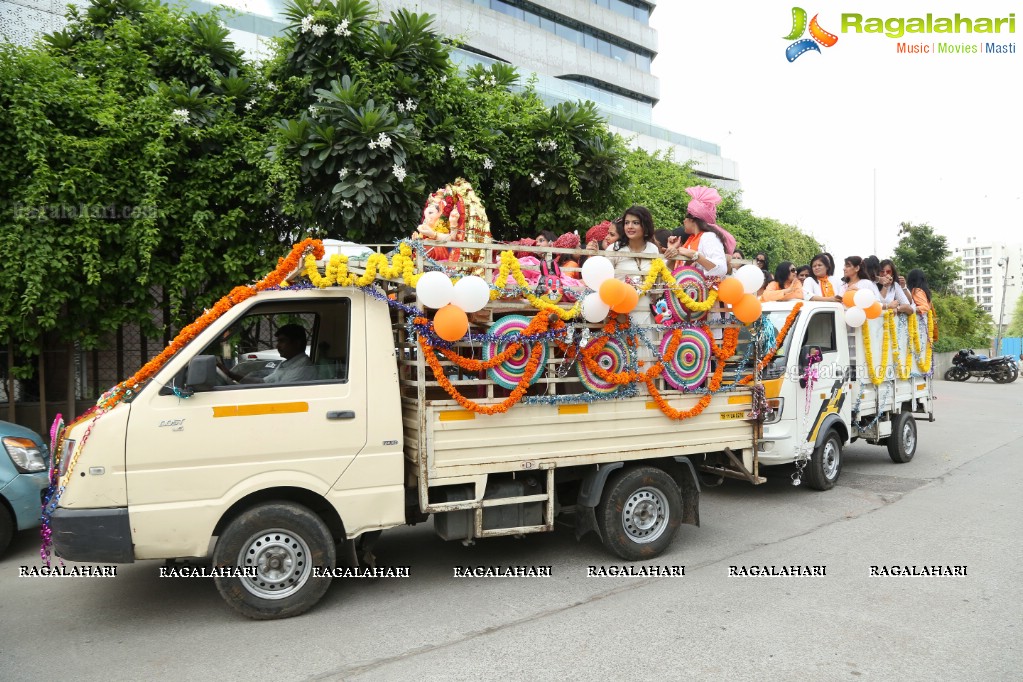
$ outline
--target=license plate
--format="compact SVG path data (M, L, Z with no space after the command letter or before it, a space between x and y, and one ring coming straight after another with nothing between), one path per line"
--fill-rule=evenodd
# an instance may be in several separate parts
M745 411L734 411L732 412L724 412L720 414L720 420L736 420L743 419L747 416Z

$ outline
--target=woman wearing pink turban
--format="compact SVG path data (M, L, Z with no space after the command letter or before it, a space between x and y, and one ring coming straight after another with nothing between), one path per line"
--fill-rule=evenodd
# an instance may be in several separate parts
M683 223L684 234L688 237L683 244L681 234L677 234L677 229L669 239L665 257L669 259L683 258L700 268L707 276L722 277L728 273L728 254L733 253L736 243L734 237L727 231L716 224L716 207L722 199L717 190L710 187L698 186L685 189L691 197Z

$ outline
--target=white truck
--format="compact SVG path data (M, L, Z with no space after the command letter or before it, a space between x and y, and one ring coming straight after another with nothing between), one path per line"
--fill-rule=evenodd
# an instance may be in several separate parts
M908 463L918 450L917 419L934 421L931 362L931 343L927 316L888 312L856 329L845 324L845 308L838 302L777 302L763 305L763 316L779 336L789 319L792 324L771 360L765 364L759 378L771 410L765 416L757 447L740 460L726 452L708 456L700 467L704 483L715 484L725 477L742 479L757 484L764 482L760 467L796 463L795 482L805 477L809 487L823 491L834 487L841 471L843 445L860 439L885 447L895 463ZM865 339L869 339L870 353L866 352ZM815 373L806 370L815 365Z
M409 331L418 313L397 303L415 304L415 291L392 281L369 287L312 287L298 283L286 289L263 291L232 307L172 357L132 399L118 404L97 419L80 421L64 434L59 471L64 488L50 520L55 553L68 560L110 563L212 557L214 567L240 569L214 577L220 593L233 608L254 619L294 616L313 606L327 590L335 565L358 566L381 530L434 518L435 531L444 539L471 542L479 538L551 531L559 514L573 518L577 536L595 531L609 550L627 560L652 559L664 551L682 523L699 525L699 481L691 456L725 452L751 457L758 425L746 419L751 394L747 388L716 394L700 414L679 422L665 416L648 394L578 403L556 397L583 392L579 377L559 370L566 359L551 341L546 363L524 401L499 414L478 414L452 399L425 362L423 349ZM239 355L241 339L267 348L272 330L296 321L306 329L316 377L293 383L233 384L216 370L216 356ZM457 367L441 357L446 381L480 406L500 405L510 392L482 374ZM692 409L702 394L665 389L661 397L674 409ZM524 304L496 301L483 311L494 320ZM480 348L464 341L455 348L468 357Z
M650 560L666 550L681 523L699 525L699 466L712 479L728 475L760 482L758 466L810 459L810 485L827 489L839 478L841 444L857 436L888 443L896 461L907 461L916 449L912 412L930 414L929 378L893 382L892 392L863 390L848 370L858 356L837 304L808 304L795 315L790 333L762 374L772 413L754 409L755 388L737 385L712 395L701 413L680 421L666 417L663 409L692 410L704 394L671 389L658 379L660 401L645 393L575 401L586 391L570 367L580 336L548 339L546 359L524 400L495 415L467 409L465 401L487 408L507 402L510 391L488 373L456 366L438 354L443 381L438 381L414 332L421 319L412 288L380 280L369 288L295 286L261 292L232 307L182 348L135 395L96 418L79 421L64 433L59 461L62 490L50 521L55 553L68 560L117 563L154 559L212 558L218 591L235 610L254 619L295 616L316 604L331 583L334 566L356 567L372 559L372 544L382 530L433 518L439 537L469 543L480 538L550 531L561 514L574 523L577 537L595 531L609 551L627 560ZM305 330L315 375L293 383L232 384L216 368L216 356L230 357L271 345L272 330L297 321ZM810 345L823 352L820 375L805 409L797 376L800 350ZM522 303L496 301L473 319L476 330L523 309ZM767 304L764 312L781 329L792 304ZM462 356L479 357L480 345L463 341L453 347ZM726 375L737 368L738 354L722 368Z

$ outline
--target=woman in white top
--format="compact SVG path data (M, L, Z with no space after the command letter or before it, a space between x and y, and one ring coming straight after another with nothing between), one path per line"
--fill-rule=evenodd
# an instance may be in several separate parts
M832 276L834 269L826 253L820 253L813 258L810 265L811 275L805 278L802 285L805 299L811 301L841 301L839 293L843 283L837 278Z
M900 278L893 262L889 259L880 261L880 271L879 278L881 302L884 308L895 310L900 313L916 313L916 308L905 286L905 280Z
M668 241L665 257L669 259L683 258L689 261L709 277L723 277L728 273L729 259L727 254L731 254L735 248L735 241L731 234L716 224L716 205L722 201L717 191L708 187L693 187L685 189L691 196L683 222L683 228L686 239L682 242L682 234L676 229Z
M654 226L652 214L645 206L633 205L622 216L622 233L619 240L610 247L608 256L614 264L616 277L637 289L642 285L650 270L653 260L649 258L637 258L634 254L659 255L659 251L654 241ZM647 326L653 323L649 294L643 294L630 316L631 325Z
M846 291L864 289L871 291L877 301L881 300L880 292L877 287L868 277L862 258L855 256L850 256L845 259L842 280L844 284L841 292L843 295Z

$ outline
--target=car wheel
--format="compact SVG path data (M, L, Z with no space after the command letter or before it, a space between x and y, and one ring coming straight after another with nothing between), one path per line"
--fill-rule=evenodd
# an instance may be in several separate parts
M299 615L317 603L331 584L331 576L319 577L313 575L313 568L334 568L336 558L336 547L330 531L321 518L302 505L286 502L273 502L252 507L231 521L220 535L214 551L214 567L245 569L255 572L250 576L215 577L217 589L230 606L247 617L259 620L279 619Z
M807 482L810 488L817 490L828 490L833 488L840 475L842 460L841 456L842 448L842 442L841 438L836 430L830 429L821 444L812 453L807 469Z
M673 478L662 470L652 467L640 467L620 472L606 487L597 514L597 522L606 548L623 559L634 561L654 558L662 553L670 544L682 521L682 502L680 489Z
M918 445L916 421L910 412L904 410L897 417L893 426L891 435L887 440L887 446L890 457L894 463L908 463L914 456Z

